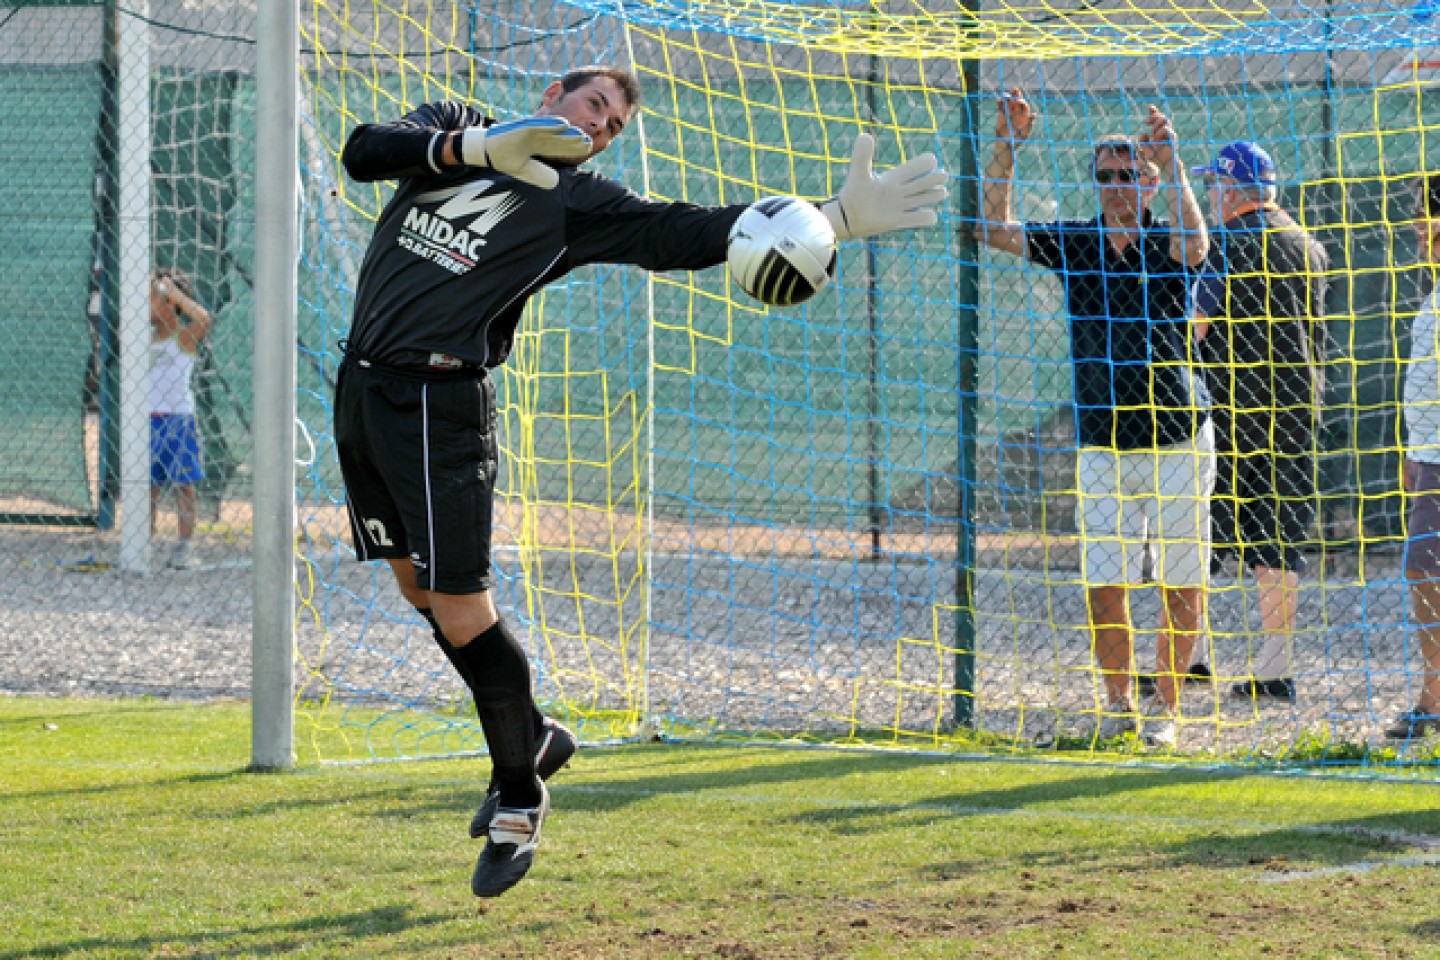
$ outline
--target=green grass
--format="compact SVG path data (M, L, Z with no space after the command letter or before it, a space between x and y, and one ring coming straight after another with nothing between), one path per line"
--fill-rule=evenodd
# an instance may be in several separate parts
M554 783L554 810L533 874L506 897L481 905L467 891L477 845L464 834L485 777L486 761L472 759L305 768L285 775L248 773L248 706L0 698L0 960L51 957L621 958L1054 957L1081 958L1440 957L1440 903L1434 895L1440 836L1440 787L1085 764L955 761L894 753L654 744L587 750Z

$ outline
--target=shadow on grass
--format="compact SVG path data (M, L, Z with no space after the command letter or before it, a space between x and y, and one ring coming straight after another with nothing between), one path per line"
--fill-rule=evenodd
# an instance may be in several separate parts
M1419 854L1429 857L1440 855L1440 811L1411 811L1310 823L1300 823L1259 830L1247 827L1246 821L1236 821L1232 832L1197 837L1172 845L1164 855L1173 862L1226 869L1250 865L1263 867L1277 873L1318 868L1354 865L1367 869L1390 858Z
M670 744L625 748L640 763L653 759L654 772L578 785L567 792L565 771L557 775L559 807L604 814L662 795L702 795L760 788L770 785L831 781L927 768L944 768L963 777L966 765L944 757L896 753L812 750L792 751L770 747L733 747L736 752L750 749L767 762L721 769L694 767L691 750L714 756L715 746ZM906 804L886 804L884 794L854 795L856 804L832 804L794 819L851 826L856 831L868 829L867 819L891 817L906 808L968 816L992 814L1030 805L1099 798L1181 784L1236 780L1248 775L1243 771L1101 767L1092 771L1079 767L1037 766L1032 769L1081 773L1000 790L965 791ZM438 782L431 787L416 783L416 793L429 792L431 797L411 796L411 803L375 815L403 819L428 814L446 815L473 808L482 800L489 773L488 761L480 760L474 770L474 788ZM874 781L856 785L859 790L874 791ZM584 764L584 751L576 762Z
M409 906L397 905L375 908L350 914L318 916L289 922L222 928L204 932L169 936L159 933L130 939L90 938L61 941L18 950L0 950L0 960L30 960L34 958L60 957L97 951L109 956L130 957L150 957L170 954L159 951L181 949L186 956L212 958L239 956L270 956L293 952L297 948L296 937L303 935L309 938L304 945L309 948L324 943L342 943L369 937L393 935L407 930L446 923L456 918L451 915L413 915Z
M238 782L251 773L244 767L236 767L232 769L172 776L146 776L151 772L137 764L133 769L140 777L122 782L29 790L7 791L0 795L0 799L8 800L27 799L57 799L69 797L102 796L126 792L144 792L171 786Z
M116 716L131 717L159 713L175 712L181 708L194 707L192 703L157 700L103 701L101 706L93 708L72 708L78 701L59 699L52 701L57 707L51 711L37 708L37 712L17 714L0 717L0 728L23 728L61 721L88 720L112 721Z
M1412 927L1412 932L1418 937L1428 940L1440 942L1440 919L1423 922Z
M1211 782L1228 782L1244 778L1244 773L1221 771L1198 771L1148 769L1087 772L1066 778L999 789L964 790L908 803L886 803L881 796L870 802L833 806L794 817L799 822L824 822L855 832L872 829L871 821L909 810L933 816L942 815L957 817L984 816L1022 811L1034 806L1079 800L1108 799L1125 793ZM1105 814L1097 814L1095 819L1103 819ZM964 767L951 767L963 773Z

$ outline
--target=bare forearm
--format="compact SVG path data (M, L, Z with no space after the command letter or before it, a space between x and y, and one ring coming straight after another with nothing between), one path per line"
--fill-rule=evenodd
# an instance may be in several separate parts
M1174 218L1172 227L1171 254L1173 258L1193 267L1199 266L1204 260L1208 251L1208 235L1204 216L1182 168L1179 168L1173 183L1172 210Z
M985 169L982 197L982 228L992 224L1012 223L1012 203L1015 157L1013 145L1000 142Z
M213 319L209 311L179 289L172 289L169 295L177 315L183 315L187 322L176 331L177 341L186 352L193 353L210 332L213 324Z
M989 247L1021 257L1026 257L1026 243L1024 226L1013 219L1012 200L1015 158L1013 144L1001 141L986 168L982 193L981 216L978 239Z

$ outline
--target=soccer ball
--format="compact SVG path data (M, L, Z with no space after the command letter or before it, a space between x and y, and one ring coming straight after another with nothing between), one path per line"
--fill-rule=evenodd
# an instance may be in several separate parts
M728 239L728 264L740 287L757 300L775 306L790 306L809 300L833 278L837 254L837 240L830 222L814 205L792 196L774 196L754 203L741 214L732 227Z

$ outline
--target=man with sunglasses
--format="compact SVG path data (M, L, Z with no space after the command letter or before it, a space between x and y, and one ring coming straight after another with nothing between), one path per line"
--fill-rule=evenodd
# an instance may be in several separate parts
M1141 582L1147 541L1159 550L1155 574L1163 590L1165 627L1158 632L1158 674L1154 695L1145 706L1144 740L1154 746L1174 746L1180 692L1176 668L1187 669L1202 626L1209 565L1208 495L1213 484L1213 438L1205 397L1194 376L1187 313L1192 271L1203 263L1209 246L1204 220L1178 156L1169 119L1151 105L1142 137L1109 136L1094 143L1090 166L1099 214L1091 219L1044 223L1016 221L1011 209L1016 152L1031 133L1037 114L1018 88L1000 98L995 151L985 171L979 240L1056 272L1065 286L1074 374L1080 540L1091 631L1103 689L1087 734L1095 741L1137 731L1137 714L1129 691L1135 671L1128 588ZM1166 194L1174 223L1152 215L1150 205L1160 191Z
M1250 656L1249 678L1232 686L1231 694L1251 700L1294 702L1293 641L1303 549L1316 514L1316 436L1319 423L1318 319L1323 315L1330 259L1321 245L1277 204L1276 165L1260 144L1241 140L1221 147L1213 163L1191 170L1208 182L1211 211L1217 223L1205 272L1196 284L1194 310L1196 329L1213 404L1218 463L1217 485L1211 502L1216 561L1232 555L1253 572L1259 598L1264 639L1259 653Z

